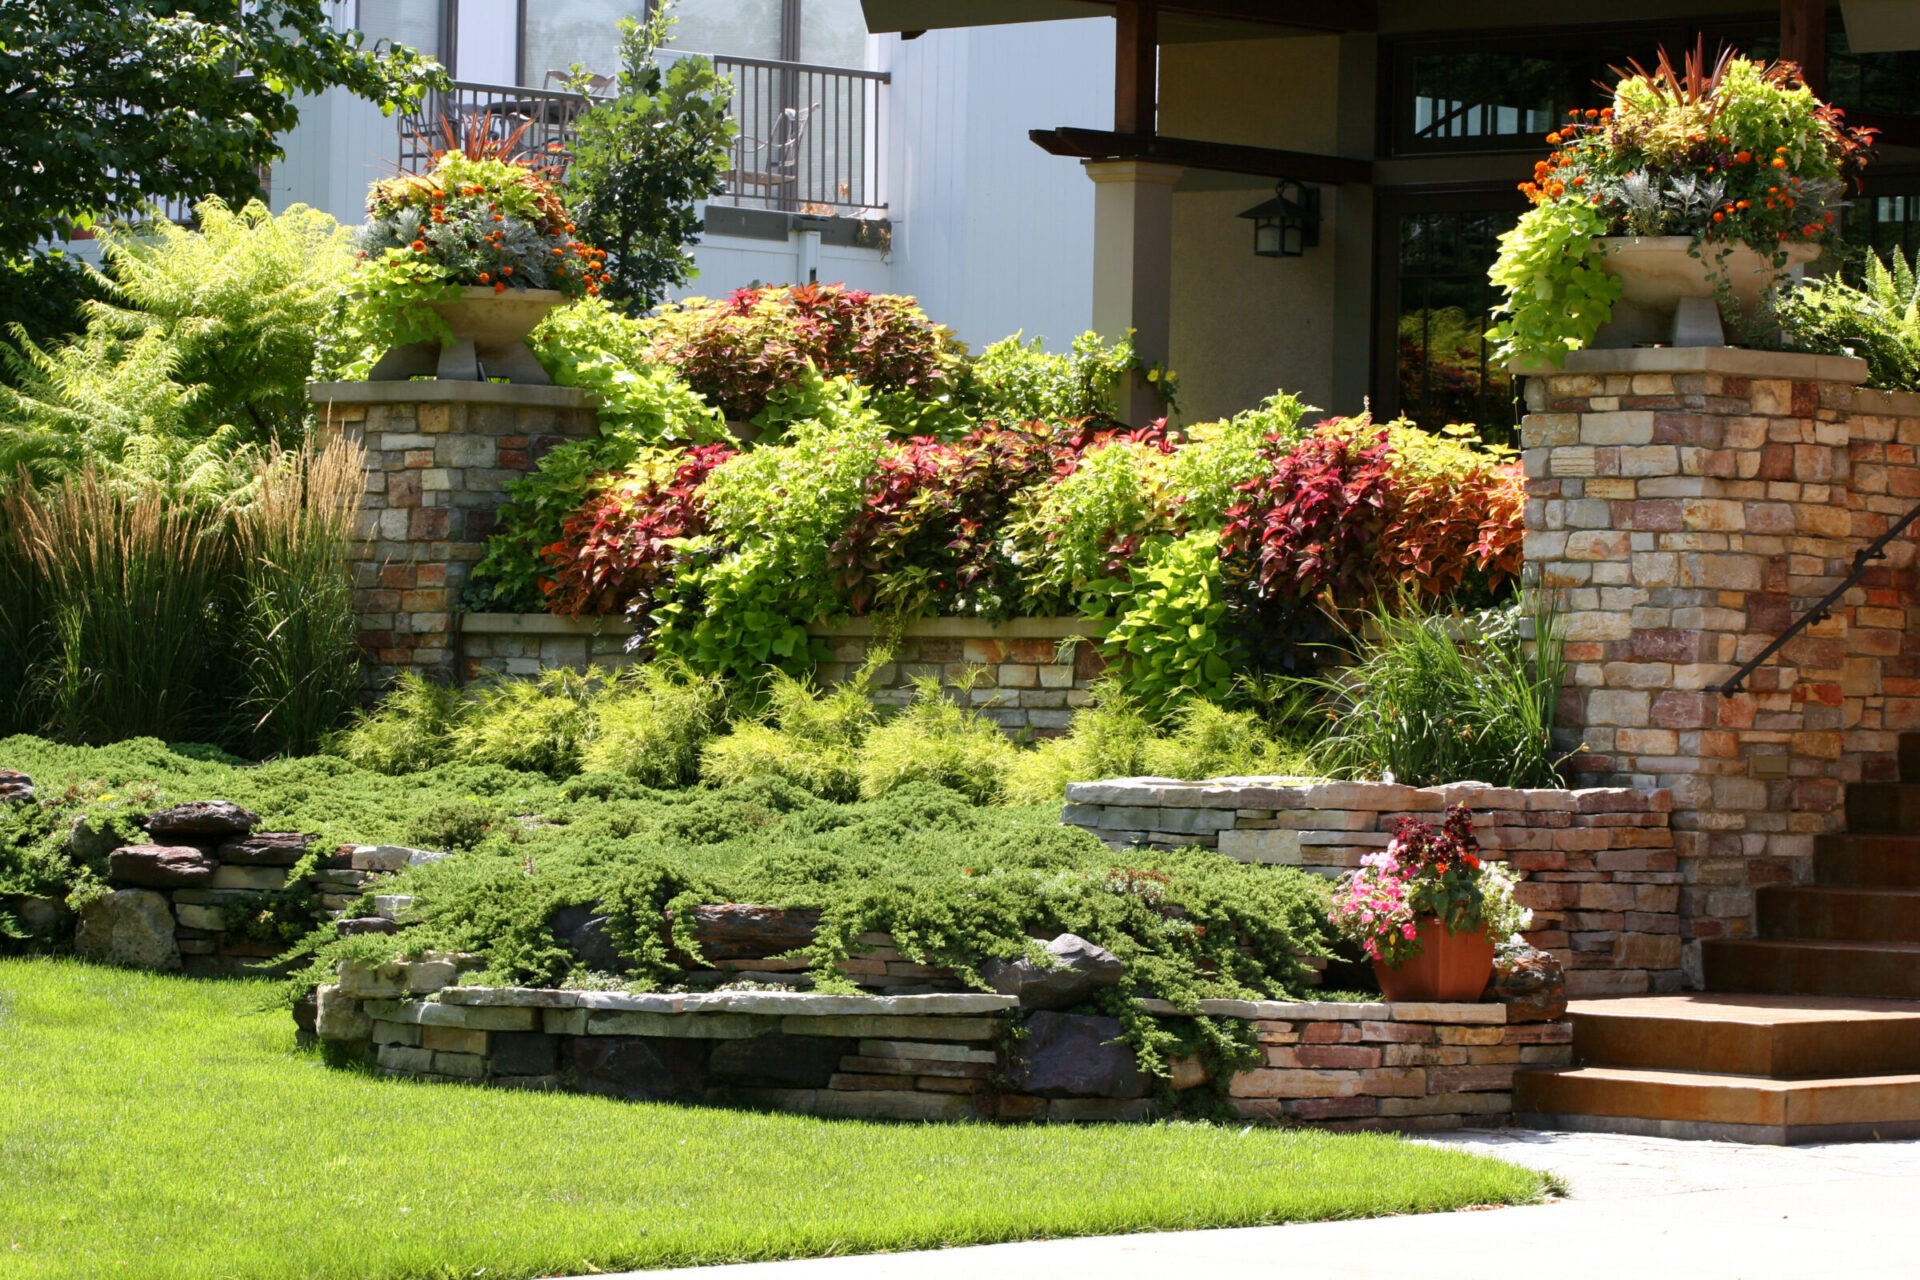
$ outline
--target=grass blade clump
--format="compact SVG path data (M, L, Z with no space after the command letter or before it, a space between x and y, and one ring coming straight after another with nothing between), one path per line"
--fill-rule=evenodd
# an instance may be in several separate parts
M4 519L41 591L47 650L28 675L44 704L46 727L66 740L97 743L140 736L195 740L214 724L209 691L221 684L214 669L221 645L220 595L232 561L222 510L176 503L157 489L119 490L90 468L55 485L32 490L22 485L5 498Z
M294 452L274 452L259 465L252 500L236 512L234 535L237 564L233 638L246 689L240 700L243 734L261 754L296 754L311 751L351 708L360 683L349 555L355 514L364 490L362 446L338 439L317 451L310 445Z
M1330 727L1310 750L1315 765L1336 777L1376 777L1389 772L1401 783L1420 786L1470 780L1517 787L1561 785L1552 734L1559 693L1565 674L1561 639L1552 610L1535 603L1525 618L1520 606L1466 617L1377 609L1355 641L1357 663L1340 674L1307 682L1323 694ZM1522 633L1533 631L1531 647Z
M474 764L488 764L560 777L579 772L582 754L596 729L594 702L598 678L562 668L549 670L531 680L507 680L485 686L474 696L470 708L452 727L450 742L454 759Z
M699 776L702 746L723 725L727 707L726 689L718 678L700 675L682 662L664 658L612 681L592 703L596 733L581 751L582 768L622 774L651 787L690 786Z

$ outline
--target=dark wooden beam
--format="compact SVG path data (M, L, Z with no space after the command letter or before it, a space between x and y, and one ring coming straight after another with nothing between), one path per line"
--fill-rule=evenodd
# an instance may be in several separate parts
M1273 179L1287 178L1322 184L1369 184L1372 180L1372 162L1342 157L1171 137L1064 127L1030 132L1031 140L1052 155L1081 159L1135 159Z
M1805 82L1816 94L1824 96L1827 64L1827 16L1828 0L1781 0L1781 29L1780 38L1781 56L1800 65Z
M1160 0L1159 6L1163 14L1185 17L1224 20L1290 28L1333 32L1378 30L1378 0ZM1117 0L1082 0L1112 7Z
M1116 61L1114 130L1124 134L1152 134L1155 130L1156 118L1158 59L1157 0L1118 0L1115 7L1116 27Z

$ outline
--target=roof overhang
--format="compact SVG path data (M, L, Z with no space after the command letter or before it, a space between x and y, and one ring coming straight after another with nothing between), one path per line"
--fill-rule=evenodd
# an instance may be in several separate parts
M1341 4L1320 0L1158 0L1160 35L1164 43L1269 37L1290 32L1376 31L1379 10L1376 0L1347 0ZM861 0L869 30L874 33L901 32L1112 16L1114 0Z
M1920 48L1920 5L1908 0L1840 0L1850 48L1855 53L1911 50Z

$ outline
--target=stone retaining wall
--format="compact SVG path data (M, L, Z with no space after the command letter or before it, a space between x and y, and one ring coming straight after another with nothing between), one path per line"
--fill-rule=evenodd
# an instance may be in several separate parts
M875 703L898 708L911 700L914 679L934 675L950 690L971 679L969 702L1009 732L1049 736L1065 731L1074 709L1091 702L1091 688L1106 666L1096 641L1100 626L1074 618L1025 618L994 624L971 618L937 618L909 621L898 635L884 635L869 618L811 626L808 631L825 643L830 656L817 669L816 678L825 685L841 683L859 667L876 644L891 641L896 661L877 672ZM618 668L633 659L626 650L632 629L619 617L572 619L547 615L471 614L458 618L459 669L465 679L529 675L558 666L581 670Z
M1842 829L1847 784L1892 779L1899 732L1920 729L1920 629L1914 628L1915 543L1897 538L1859 586L1729 696L1711 691L1842 579L1856 553L1920 501L1920 396L1864 390L1865 362L1835 357L1698 349L1574 352L1563 367L1529 379L1522 432L1528 491L1525 558L1559 596L1570 674L1560 718L1580 781L1670 790L1690 967L1697 965L1697 939L1750 936L1756 887L1809 881L1815 837Z
M1411 817L1437 824L1444 810L1461 803L1473 810L1475 833L1489 857L1506 861L1521 875L1518 900L1535 912L1530 943L1555 954L1567 973L1568 994L1582 996L1677 990L1681 983L1681 884L1669 821L1673 797L1663 790L1596 788L1577 790L1496 788L1473 782L1426 788L1364 782L1291 782L1285 779L1219 779L1197 782L1145 778L1069 784L1063 821L1090 829L1115 848L1203 845L1243 861L1294 866L1335 877L1358 867L1364 854L1386 846L1401 819Z
M453 622L470 570L484 555L507 482L521 477L557 443L590 435L598 428L591 398L577 389L455 381L310 384L307 396L318 408L322 430L358 438L366 448L367 490L356 524L355 600L368 687L381 688L403 670L444 678L454 675Z
M340 984L320 989L314 1029L342 1055L365 1058L386 1075L718 1105L749 1106L827 1116L922 1120L1131 1121L1170 1111L1171 1097L1140 1072L1114 1018L1020 1009L1014 997L971 993L884 997L762 992L639 994L457 986L458 961L431 957L376 969L343 965ZM1300 1121L1346 1128L1440 1129L1487 1123L1511 1114L1513 1073L1525 1065L1564 1065L1571 1057L1570 1023L1508 1023L1508 1006L1204 1001L1202 1013L1250 1022L1261 1044L1262 1065L1235 1075L1226 1088L1231 1107L1246 1119ZM1198 1060L1179 1060L1168 1088L1181 1092L1207 1082ZM1177 1017L1171 1006L1149 1000L1146 1011Z

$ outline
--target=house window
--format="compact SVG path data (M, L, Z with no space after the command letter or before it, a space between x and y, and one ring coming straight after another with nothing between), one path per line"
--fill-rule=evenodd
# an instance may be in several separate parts
M1554 35L1520 40L1432 40L1402 43L1391 53L1392 123L1388 143L1392 154L1408 155L1484 151L1517 151L1537 148L1543 135L1553 129L1569 107L1596 105L1601 93L1595 82L1605 76L1607 65L1633 55L1633 49L1617 40L1577 39Z
M1870 170L1868 193L1850 198L1846 216L1846 243L1856 249L1873 252L1885 259L1897 251L1912 260L1920 249L1920 174L1873 175Z
M1498 251L1498 236L1516 223L1520 211L1504 199L1480 195L1392 199L1382 220L1382 383L1379 407L1433 429L1449 423L1476 423L1490 441L1509 442L1518 419L1513 379L1502 363L1494 359L1486 335L1499 294L1486 275Z

